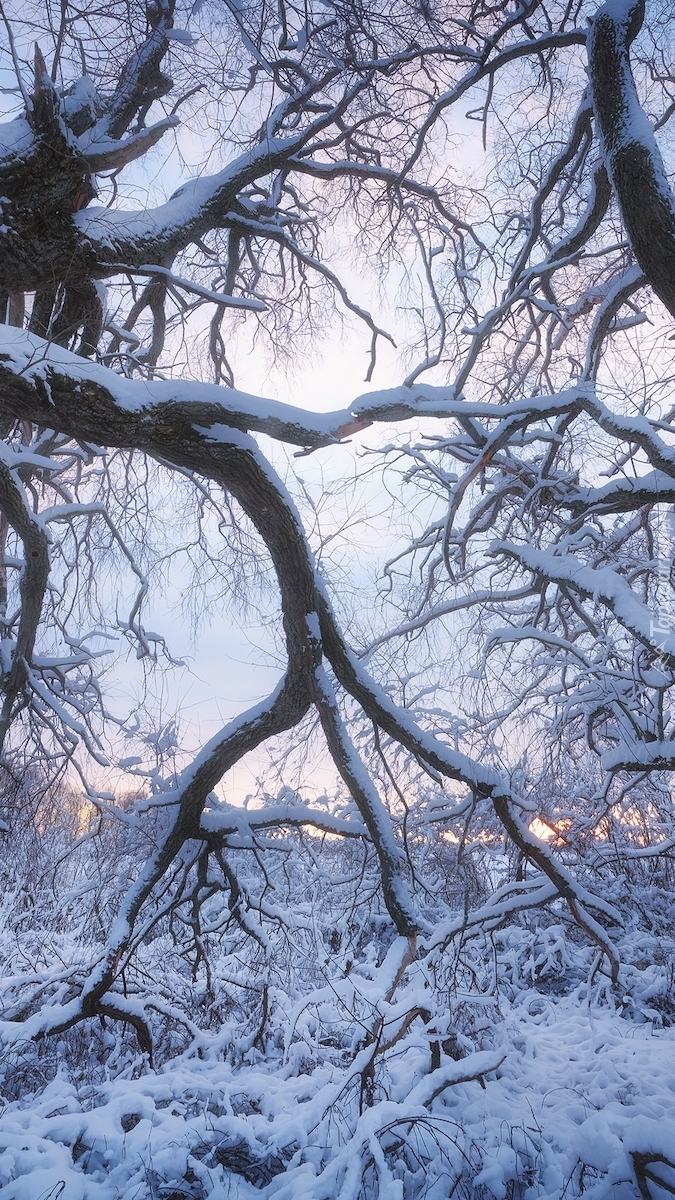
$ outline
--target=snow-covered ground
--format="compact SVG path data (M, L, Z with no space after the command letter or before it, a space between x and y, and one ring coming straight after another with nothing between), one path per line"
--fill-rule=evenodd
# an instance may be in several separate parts
M578 993L560 999L532 991L513 1001L486 1002L476 1024L478 1049L456 1060L448 1055L430 1076L428 1052L420 1036L389 1052L372 1104L359 1113L347 1100L367 1050L355 1053L352 1069L325 1062L312 1067L288 1056L284 1067L252 1051L241 1065L183 1055L154 1072L131 1068L110 1082L71 1081L63 1069L41 1090L6 1103L0 1118L0 1197L4 1200L123 1200L274 1197L278 1200L379 1196L384 1200L462 1196L556 1200L583 1194L589 1200L631 1200L642 1195L658 1200L674 1193L675 1168L648 1162L640 1191L635 1171L650 1153L675 1160L675 1028L659 1028L646 1018L621 1015L612 1004L584 1004ZM485 1075L465 1083L451 1080L483 1071ZM670 1187L660 1188L654 1180L660 1174ZM401 1138L406 1137L408 1152L400 1155Z

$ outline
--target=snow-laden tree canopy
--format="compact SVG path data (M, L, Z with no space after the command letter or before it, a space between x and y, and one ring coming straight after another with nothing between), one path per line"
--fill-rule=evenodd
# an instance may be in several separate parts
M564 921L572 941L594 956L591 977L622 988L622 944L647 878L662 897L675 835L669 775L675 767L675 608L671 567L675 556L675 413L671 393L675 299L675 198L670 180L675 99L672 5L655 2L445 4L210 0L72 6L4 6L0 146L0 629L5 840L28 871L45 829L58 830L58 848L43 867L88 879L97 921L73 934L59 973L14 964L2 1031L8 1044L47 1041L95 1018L127 1022L151 1057L158 1010L205 1046L219 989L211 968L213 938L251 947L258 971L311 928L348 977L366 921L378 945L399 947L381 981L381 1015L361 1016L360 1110L374 1104L375 1061L422 1021L431 1031L431 1074L412 1104L427 1110L460 1069L441 1060L440 1018L419 997L391 1016L405 971L458 972L486 989L476 939L497 936L524 912ZM145 673L148 714L175 662L163 631L150 632L144 614L178 560L190 609L213 603L222 614L265 606L286 663L272 692L190 753L109 698L110 660L132 649ZM363 490L363 520L386 499L390 544L378 593L362 571L352 594L323 551L340 530L319 528L299 466L346 453L352 470L377 480ZM365 394L345 394L340 411L318 412L299 381L295 406L238 390L235 367L248 354L297 367L341 327L345 354L368 351ZM243 757L270 744L287 764L300 746L329 762L340 784L333 801L287 788L240 809L215 791ZM143 946L167 936L213 1001L197 1018L188 994L162 1008L143 967ZM263 1051L271 1009L268 979L249 1046ZM319 881L331 876L340 899L322 915ZM259 435L295 450L270 464ZM498 1065L493 1053L463 1077L476 1078ZM311 920L297 922L315 886ZM632 1158L644 1194L646 1162Z

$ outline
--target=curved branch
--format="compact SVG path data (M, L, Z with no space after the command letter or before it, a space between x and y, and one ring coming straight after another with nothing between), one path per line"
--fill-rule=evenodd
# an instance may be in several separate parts
M575 117L571 134L563 150L559 153L551 164L547 174L532 203L528 234L512 269L508 287L512 289L516 286L519 275L526 265L530 254L541 232L541 222L544 203L553 190L561 176L564 169L573 159L579 150L585 138L589 139L591 132L592 105L586 91ZM560 246L556 246L556 257L564 257ZM571 253L568 248L565 253Z
M459 83L439 97L431 106L428 114L421 126L417 137L414 151L409 157L400 175L405 175L419 158L423 150L427 134L444 111L476 84L487 78L492 78L501 67L520 58L531 55L539 55L548 50L575 45L584 45L586 41L586 32L580 29L574 29L563 32L555 31L530 40L515 43L503 49L493 58L482 62L466 75Z
M623 305L631 296L649 281L639 266L635 265L629 267L610 283L607 294L596 314L588 342L583 378L593 381L597 376L605 340L611 330L618 313Z
M412 901L402 877L404 865L403 855L394 838L390 818L367 771L364 767L348 735L340 716L333 691L325 670L320 666L314 674L313 689L314 697L331 755L358 808L362 818L369 831L379 862L385 903L400 935L410 937L419 931L419 925Z
M147 128L122 141L103 138L88 144L82 154L92 173L97 173L119 169L142 156L158 142L169 129L174 128L181 122L177 115L169 115Z
M405 904L395 857L389 854L391 831L383 826L376 806L334 721L333 705L318 673L323 648L341 684L375 723L414 755L445 776L468 783L478 797L491 798L507 831L513 804L527 808L500 773L452 749L419 727L411 714L398 706L368 675L347 646L335 620L293 503L253 440L223 422L223 407L196 406L187 399L196 385L186 385L182 400L159 401L156 387L177 385L145 385L145 404L131 404L123 382L105 371L100 375L72 355L62 359L50 352L50 364L6 359L0 370L6 410L19 419L29 418L80 439L135 448L216 481L233 495L259 532L269 550L279 582L289 658L289 675L272 707L274 718L263 721L260 741L278 721L299 720L311 697L318 704L337 764L352 789L379 855L387 885L387 902L391 916L401 928L414 921ZM126 945L138 910L187 838L200 836L199 821L204 800L232 759L232 741L228 734L218 745L207 748L184 783L178 815L170 834L127 903L128 913L121 925L122 942L108 951L104 967L86 992L97 1002L105 992L119 960L119 944ZM559 880L579 900L584 897L544 845L533 838L527 845L543 871L558 886ZM569 407L572 395L554 398Z
M290 671L268 699L238 717L209 743L183 775L177 798L178 809L172 825L163 842L127 895L116 921L111 938L103 957L83 988L77 1013L68 1015L66 1024L49 1024L48 1032L55 1033L96 1012L99 1001L111 987L133 934L135 923L142 907L187 840L206 836L200 830L200 820L206 798L229 768L265 740L297 724L309 706L309 697L298 676L297 670ZM58 1012L54 1009L53 1018L58 1022Z

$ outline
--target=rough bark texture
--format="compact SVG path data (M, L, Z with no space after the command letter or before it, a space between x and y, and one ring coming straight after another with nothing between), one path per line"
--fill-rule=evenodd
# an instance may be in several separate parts
M675 200L668 184L662 159L649 124L640 107L630 65L629 48L642 27L645 11L644 0L619 6L613 3L600 10L593 21L588 44L590 77L595 111L601 135L608 170L634 254L654 291L671 314L675 317Z

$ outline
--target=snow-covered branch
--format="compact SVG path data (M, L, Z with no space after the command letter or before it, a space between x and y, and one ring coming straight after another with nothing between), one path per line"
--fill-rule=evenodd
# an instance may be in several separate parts
M594 107L600 129L606 164L637 262L657 295L671 314L675 316L675 201L651 125L639 102L630 63L630 46L640 31L645 15L645 0L609 0L598 11L592 20L588 42L589 68Z

